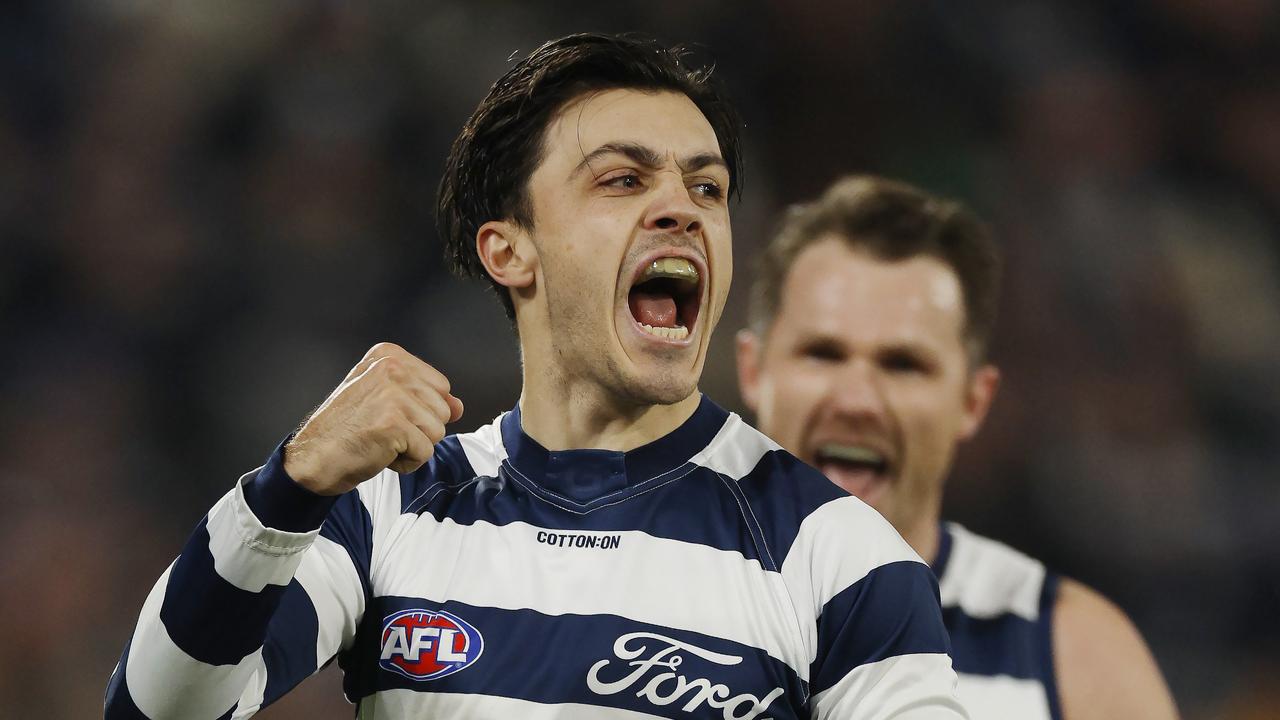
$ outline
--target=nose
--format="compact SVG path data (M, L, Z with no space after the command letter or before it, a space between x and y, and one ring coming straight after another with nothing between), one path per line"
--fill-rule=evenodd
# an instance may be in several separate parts
M871 363L861 359L853 359L848 362L837 372L832 374L830 395L832 408L836 413L850 419L872 420L882 422L888 419L889 406L883 380Z
M692 200L682 178L678 173L658 173L659 178L655 180L656 186L652 195L653 199L646 211L644 222L645 229L650 230L690 234L698 232L702 227L701 209Z

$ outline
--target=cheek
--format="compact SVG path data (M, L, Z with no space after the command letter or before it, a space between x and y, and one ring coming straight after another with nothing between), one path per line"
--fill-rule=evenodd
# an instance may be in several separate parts
M952 401L949 389L932 387L918 389L901 397L898 407L900 420L907 431L908 438L925 456L924 461L946 463L952 452L953 445L957 442L963 419L963 408L958 401Z
M763 376L760 389L760 415L763 421L766 417L777 427L788 427L801 425L799 421L811 414L820 403L827 386L825 374L815 368L803 368L789 363L775 363L773 370Z

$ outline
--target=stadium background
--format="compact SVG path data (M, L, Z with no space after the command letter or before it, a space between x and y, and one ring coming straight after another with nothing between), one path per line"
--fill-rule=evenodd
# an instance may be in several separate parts
M146 592L207 506L270 451L374 340L395 339L447 373L469 408L460 428L469 430L514 403L518 386L513 340L492 297L446 276L433 228L432 201L448 143L488 86L518 56L550 37L585 29L646 31L668 42L697 41L717 63L747 118L748 170L743 201L734 209L739 279L703 385L719 402L738 409L730 352L753 254L784 205L813 195L840 173L865 170L900 176L972 202L996 227L1010 258L996 352L1007 379L986 433L966 451L949 487L949 516L1036 554L1117 599L1148 637L1187 718L1280 718L1280 483L1280 372L1280 8L1272 0L723 2L659 0L641 4L489 2L21 1L0 8L0 562L0 706L7 717L91 718ZM329 670L262 718L348 717Z

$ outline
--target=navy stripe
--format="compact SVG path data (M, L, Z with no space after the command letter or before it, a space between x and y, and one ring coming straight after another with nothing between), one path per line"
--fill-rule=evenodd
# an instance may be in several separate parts
M1058 703L1053 667L1051 636L1053 603L1056 597L1056 576L1047 575L1041 590L1039 619L1033 622L1011 612L991 618L975 618L968 615L958 606L943 608L944 620L951 637L954 666L957 672L987 676L1003 675L1021 679L1037 680L1044 684L1052 711ZM1054 718L1060 720L1059 710Z
M723 550L739 552L749 559L760 559L751 525L745 518L740 504L718 473L689 463L667 478L654 482L639 496L585 513L572 512L543 500L529 486L531 481L515 476L505 463L496 478L485 478L457 487L435 486L414 509L442 521L446 517L463 527L484 521L500 526L518 521L549 530L629 531L638 530L653 536L705 545Z
M856 667L901 655L920 653L947 653L948 641L940 609L937 583L930 569L921 563L913 561L899 561L880 566L827 602L818 620L818 652L810 673L813 695L831 687Z
M316 645L319 628L317 613L312 602L300 584L294 579L287 589L276 613L271 620L263 650L263 659L267 674L263 705L269 705L310 675L316 672L319 666L316 650Z
M356 570L366 599L372 597L370 578L373 541L373 525L372 520L360 497L358 492L351 492L344 495L334 504L320 529L320 535L338 544L346 550Z
M693 700L698 691L690 687L668 706L654 705L643 693L655 680L658 694L672 694L678 687L677 674L691 681L702 678L725 687L718 701L748 693L763 701L776 687L784 690L768 704L768 716L779 720L806 717L806 685L790 667L759 649L712 636L644 623L613 615L548 615L530 609L510 610L474 606L452 601L443 603L404 597L377 597L365 615L353 647L343 664L368 668L359 687L348 686L348 697L363 698L378 690L401 689L429 692L493 695L542 703L578 703L656 714L675 711ZM431 680L415 680L379 666L384 619L406 609L445 610L473 626L483 639L483 650L471 664L454 673ZM739 660L724 665L651 636L633 638L621 650L634 652L623 659L616 654L618 639L631 633L650 633ZM680 717L724 718L725 712L702 702ZM594 668L599 683L617 683L610 693L593 691L587 682ZM634 672L638 675L628 683L620 682ZM650 658L662 663L641 667Z
M988 676L1003 675L1023 679L1039 679L1042 655L1036 624L1012 613L1007 613L991 618L972 618L959 607L948 607L943 610L944 620L951 637L954 667L957 672Z
M116 670L110 678L106 693L104 707L104 720L148 720L133 701L126 682L126 669L129 656L131 643L131 638L125 648Z
M285 588L277 585L267 585L262 592L252 593L234 586L217 573L209 546L210 541L206 517L195 530L175 564L169 578L159 617L173 642L187 654L198 661L213 665L234 665L261 646L267 626Z
M770 569L781 567L804 519L823 504L849 495L816 470L783 451L770 451L740 480L688 462L665 474L576 508L574 498L556 499L536 478L525 475L507 461L501 464L496 477L477 478L455 435L440 442L431 461L417 472L400 476L402 511L430 515L440 522L446 517L464 527L480 521L500 526L515 522L525 522L547 530L642 531L657 537L699 544L744 555ZM726 522L707 522L714 517Z
M457 436L449 435L435 446L433 454L428 463L414 473L399 475L402 513L419 511L423 505L437 489L449 486L458 486L472 480L476 475Z
M744 509L742 515L750 533L757 552L757 556L765 570L775 572L780 571L780 562L776 562L771 547L765 537L765 533L749 500L738 483L731 479L724 479L724 484L726 488L741 504Z
M826 503L850 495L816 470L784 451L776 450L766 453L749 473L738 480L738 484L764 530L766 542L777 566L782 567L804 519Z

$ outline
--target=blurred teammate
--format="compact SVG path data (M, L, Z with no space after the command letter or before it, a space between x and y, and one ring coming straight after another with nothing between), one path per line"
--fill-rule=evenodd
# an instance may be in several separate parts
M517 324L523 364L523 388L518 407L474 433L444 437L463 409L441 373L396 345L376 344L296 433L217 503L153 590L108 689L109 718L241 718L252 714L336 656L345 672L345 691L362 718L962 718L932 574L883 518L698 393L697 381L732 278L728 195L739 177L738 122L705 72L684 69L678 54L650 42L585 34L548 43L517 64L492 87L454 144L440 191L438 217L451 259L465 272L490 278Z
M962 698L974 718L1156 720L1177 716L1167 688L1141 637L1121 611L1091 589L1047 571L1041 563L999 543L939 520L943 488L957 445L977 433L998 387L999 373L985 358L996 310L1000 260L990 236L970 211L904 184L873 177L854 177L837 182L818 201L793 209L762 258L752 297L750 328L739 333L737 351L740 383L745 403L756 413L759 428L845 489L881 512L937 573Z

